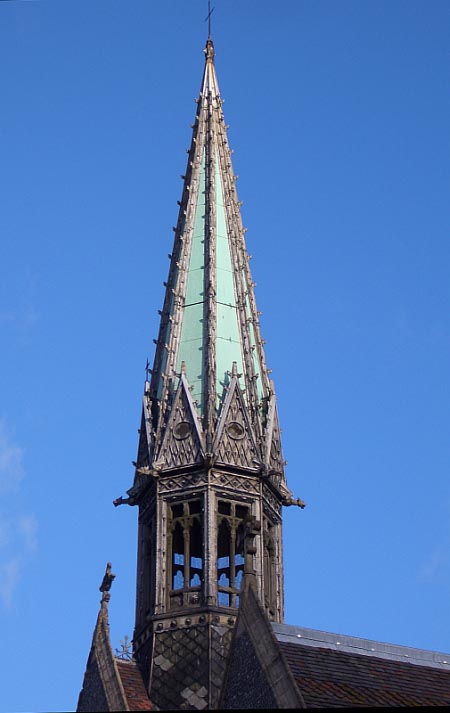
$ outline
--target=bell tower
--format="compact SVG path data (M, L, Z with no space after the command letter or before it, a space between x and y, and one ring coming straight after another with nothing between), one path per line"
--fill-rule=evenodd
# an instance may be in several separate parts
M139 508L136 615L133 650L148 687L151 700L161 709L217 708L234 623L237 615L245 561L251 562L259 599L272 621L283 622L283 600L282 505L304 504L294 500L286 484L275 393L266 365L238 198L214 61L214 45L209 37L205 49L205 63L181 198L153 367L148 370L145 386L135 478L127 499L119 498L114 504L128 503Z

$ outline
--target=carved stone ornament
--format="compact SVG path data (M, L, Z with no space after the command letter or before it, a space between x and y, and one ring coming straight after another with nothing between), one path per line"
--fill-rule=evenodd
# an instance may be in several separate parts
M189 437L191 433L191 424L187 421L181 421L175 425L173 431L174 438L178 440L183 440Z
M235 421L227 424L226 429L228 436L235 440L239 440L245 437L245 430L243 426Z

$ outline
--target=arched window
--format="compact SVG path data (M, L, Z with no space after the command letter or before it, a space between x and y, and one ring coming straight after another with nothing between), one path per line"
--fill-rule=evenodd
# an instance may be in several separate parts
M218 605L235 608L239 607L239 592L241 587L244 567L244 520L250 512L249 507L235 502L219 500L218 505L217 565Z
M168 588L169 608L174 609L184 606L200 605L202 601L203 567L203 514L202 503L199 499L180 503L173 503L169 507L168 546Z

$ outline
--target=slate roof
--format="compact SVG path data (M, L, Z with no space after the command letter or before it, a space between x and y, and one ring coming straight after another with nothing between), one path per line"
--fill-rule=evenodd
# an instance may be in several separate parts
M426 706L450 706L450 655L398 646L279 624L273 626L273 630L307 708Z
M141 674L135 662L133 661L121 660L116 658L115 660L128 705L128 710L133 711L146 711L153 710L153 706L149 698L143 682Z

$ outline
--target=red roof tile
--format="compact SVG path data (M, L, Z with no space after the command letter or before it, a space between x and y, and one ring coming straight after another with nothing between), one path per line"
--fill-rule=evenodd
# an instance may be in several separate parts
M153 706L150 700L147 692L139 669L134 661L129 661L116 659L116 662L128 705L130 711L146 711L153 710Z
M372 656L363 655L319 647L314 647L280 641L279 644L301 692L307 707L341 707L450 706L450 671Z

